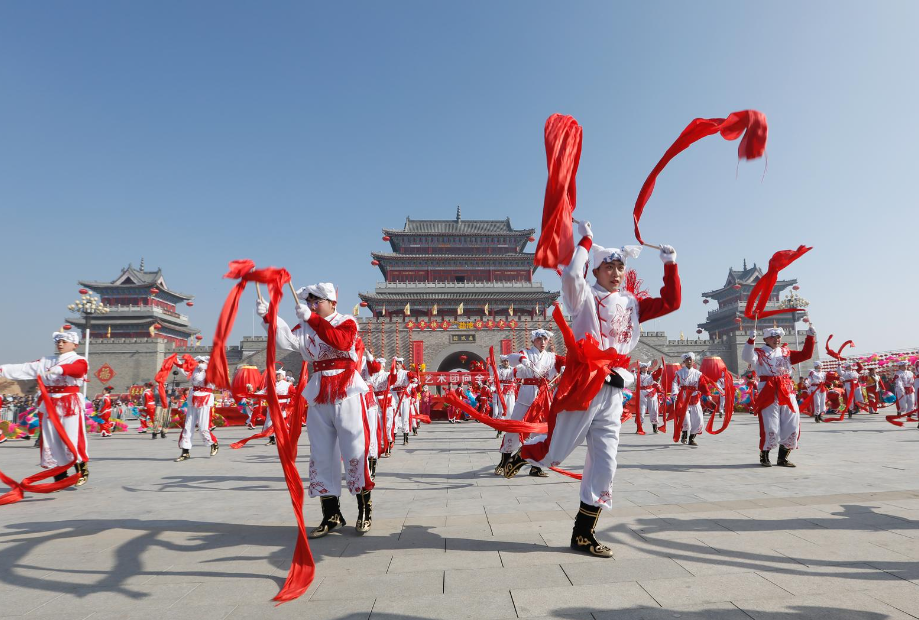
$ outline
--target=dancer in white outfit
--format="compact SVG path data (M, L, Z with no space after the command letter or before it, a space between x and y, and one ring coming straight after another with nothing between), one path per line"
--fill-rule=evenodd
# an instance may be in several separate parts
M188 398L184 426L179 438L179 446L182 451L179 457L174 460L180 462L190 458L190 450L192 446L192 438L196 425L201 434L203 441L210 449L210 456L216 455L219 449L217 439L210 430L211 413L214 403L214 385L206 382L206 373L209 357L205 356L199 356L194 359L197 363L190 376L192 386Z

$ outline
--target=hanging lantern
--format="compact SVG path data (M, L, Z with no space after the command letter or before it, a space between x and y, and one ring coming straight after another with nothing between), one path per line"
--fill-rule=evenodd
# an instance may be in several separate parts
M374 260L371 261L371 265L373 266L377 266L380 264L379 261L374 259Z
M83 288L79 289L79 294L84 295L88 294L89 292L87 289Z
M465 364L467 357L466 355L460 355L459 358L461 362L461 363Z
M795 285L791 288L795 291L801 290L799 285Z
M193 307L194 305L194 303L190 301L185 304L189 307Z
M734 319L735 323L739 323L738 324L742 323L742 318L738 317Z
M387 235L384 235L382 238L383 241L386 242L390 241L391 238Z
M528 242L533 242L535 241L535 237L531 236L528 237Z
M64 331L68 331L72 329L72 325L68 324L64 324L62 328Z
M697 334L702 334L703 330L700 328L699 327L696 331Z
M199 334L200 335L196 335L195 338L198 342L199 341L203 340L203 336Z
M740 284L736 284L731 287L735 290L739 290L742 288Z
M160 292L158 288L152 287L149 292L153 295L155 295Z
M359 307L364 307L364 308L368 307L368 302L364 301L361 301L359 305L361 306Z
M703 302L703 304L709 304L710 300L708 299L704 299Z

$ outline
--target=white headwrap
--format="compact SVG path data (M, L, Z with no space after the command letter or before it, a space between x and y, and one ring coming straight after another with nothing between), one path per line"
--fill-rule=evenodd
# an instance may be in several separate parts
M79 344L80 340L80 335L78 331L72 330L74 331L54 332L53 335L53 339L56 343L56 341L63 340L75 344Z
M643 369L646 368L650 368L650 362L640 362L639 365L639 367Z
M768 338L778 336L785 337L785 330L780 327L771 327L769 328L764 328L763 333L763 338Z
M201 363L207 364L209 361L209 356L196 356L195 359L196 362Z
M386 363L386 358L384 357L379 357L375 359L375 362L379 363L382 365Z
M820 361L815 361L814 364L814 368L817 369L821 368L822 364Z
M547 339L551 339L552 335L549 331L539 328L541 329L532 330L531 335L531 342L537 338L542 337Z
M695 357L694 353L690 352L689 352L682 354L681 359L685 361L685 360L689 359L694 361Z
M908 362L905 360L901 360L897 362L898 367L899 366L908 366Z
M337 302L337 291L332 283L324 282L320 282L297 290L297 297L305 301L309 295L322 299Z
M592 246L594 253L593 269L595 269L605 262L619 261L625 265L627 258L637 258L642 250L641 246L627 245L617 248L606 248L595 243Z
M395 357L394 360L396 362L404 365L404 358L400 357Z

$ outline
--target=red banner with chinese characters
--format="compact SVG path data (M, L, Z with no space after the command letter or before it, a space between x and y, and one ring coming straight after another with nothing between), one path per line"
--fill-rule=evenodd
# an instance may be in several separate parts
M489 377L488 372L426 372L423 377L422 384L430 386L443 386L463 384L470 384L474 382L480 382L487 381Z
M507 355L513 352L513 344L511 339L502 339L500 346L500 355Z
M411 340L412 356L412 362L419 370L424 361L424 342L420 340Z
M94 373L97 379L104 384L109 383L117 374L108 364L104 364Z

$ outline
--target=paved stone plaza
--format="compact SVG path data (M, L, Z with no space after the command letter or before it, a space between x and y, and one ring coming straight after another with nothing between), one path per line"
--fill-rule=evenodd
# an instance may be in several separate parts
M224 448L212 459L196 444L190 461L175 464L177 432L165 441L134 434L91 440L91 480L84 488L29 498L18 504L0 508L0 617L202 620L257 618L393 619L398 618L734 619L919 618L919 482L916 477L919 429L896 429L876 415L836 424L803 423L802 449L793 453L798 469L762 468L757 463L758 426L750 415L738 414L727 433L702 437L698 449L671 443L664 435L637 437L630 422L620 449L614 511L602 515L597 535L615 549L613 560L578 555L568 549L573 516L578 506L578 483L558 475L536 480L522 474L510 482L493 475L497 444L493 431L477 423L431 425L379 465L372 532L360 538L353 529L357 503L349 496L343 504L348 528L310 544L317 562L317 579L302 599L274 608L271 602L286 574L295 536L292 512L275 450L261 442L233 452L227 444L247 434L244 429L218 430ZM21 476L34 472L38 455L29 442L6 442L0 449L4 471ZM318 500L306 501L307 527L316 526L320 517ZM307 472L308 447L304 433L299 470ZM565 465L581 470L583 447Z

